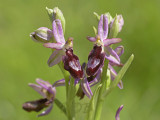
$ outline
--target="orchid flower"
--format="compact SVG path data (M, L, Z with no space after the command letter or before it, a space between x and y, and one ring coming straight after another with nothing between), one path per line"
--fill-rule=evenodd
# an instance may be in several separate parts
M42 96L43 96L43 98L38 100L33 101L29 101L23 104L23 109L29 112L31 111L35 111L38 112L44 108L48 107L47 108L47 109L37 116L41 116L49 114L52 109L54 100L56 94L56 90L54 86L53 88L52 85L48 82L44 81L40 79L36 79L36 81L39 85L31 83L29 83L29 86L33 88L36 91Z
M98 35L95 37L87 37L88 40L95 43L96 46L101 46L103 50L105 53L105 58L109 60L109 61L114 63L118 65L120 65L120 61L119 57L114 50L110 47L108 47L112 44L115 44L121 42L121 39L119 38L113 38L109 39L107 38L108 36L108 20L107 16L106 16L102 14L99 21L98 28Z
M62 27L61 22L59 19L55 19L57 20L54 20L52 26L53 26L53 30L52 30L54 38L56 41L56 43L44 43L43 46L49 48L55 49L55 50L51 55L48 61L48 64L50 67L55 65L59 63L62 59L62 55L63 56L65 52L64 53L65 45L65 40Z
M98 26L98 35L95 37L87 37L88 40L95 43L94 46L93 50L90 53L88 57L88 61L86 69L86 73L89 77L88 78L92 78L90 81L85 77L84 78L81 83L81 87L84 93L90 98L91 98L92 94L92 92L90 88L89 82L91 82L97 80L97 74L102 68L104 64L105 57L113 62L115 61L111 55L106 53L105 54L104 47L105 47L110 48L112 50L110 47L108 47L109 45L117 43L121 41L121 39L117 38L107 39L108 35L108 21L107 16L103 15L101 15L100 20ZM79 95L83 95L85 94L81 94ZM101 74L101 73L102 72L98 73ZM95 79L93 79L94 78L95 76ZM111 53L113 53L112 51Z
M82 78L83 74L80 63L79 62L79 58L75 55L73 53L73 48L72 50L73 44L73 38L69 38L65 43L65 40L62 27L61 22L59 19L57 19L53 21L53 34L55 39L57 43L44 43L44 47L55 49L55 50L50 57L48 61L48 64L50 67L57 64L62 60L63 60L64 65L64 69L68 71L69 71L73 78Z

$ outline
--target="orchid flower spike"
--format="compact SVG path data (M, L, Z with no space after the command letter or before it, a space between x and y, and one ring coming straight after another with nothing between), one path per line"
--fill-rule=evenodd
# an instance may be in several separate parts
M38 112L44 108L48 108L40 114L39 113L38 117L41 116L49 114L52 109L54 100L55 99L56 91L55 87L51 87L53 86L48 82L44 81L40 79L36 79L36 81L39 85L31 83L29 83L29 86L33 88L36 91L42 96L43 96L43 98L38 100L33 101L29 101L23 104L23 109L29 112L31 111L35 111Z

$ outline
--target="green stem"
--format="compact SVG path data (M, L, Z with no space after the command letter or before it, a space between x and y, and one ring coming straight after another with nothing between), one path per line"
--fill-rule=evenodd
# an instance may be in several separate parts
M73 89L74 84L74 80L71 79L70 82L70 86L69 83L69 73L62 67L64 66L62 62L61 62L57 65L59 65L59 67L61 70L63 74L65 79L66 93L66 109L68 120L74 120L73 117L74 119L74 114L76 114L72 111L74 111L73 108L74 106L72 106L72 104L75 105L73 104L75 103L72 103L72 99L70 98L72 98L71 93L71 91L75 91ZM73 101L74 102L74 99Z
M104 65L102 73L101 82L102 86L99 91L99 94L97 100L96 108L95 111L96 109L95 113L94 120L100 120L101 115L102 107L104 100L102 96L103 96L103 93L106 87L106 83L107 79L106 75L107 75L108 61L109 60L105 60L104 63Z
M67 104L66 103L67 107L68 115L68 120L75 120L75 91L74 80L75 79L71 78L70 83L70 85L68 89L68 93Z
M69 73L62 67L64 66L62 62L61 62L57 65L59 65L59 67L61 70L65 80L66 92L66 100L68 96L68 92L69 82Z

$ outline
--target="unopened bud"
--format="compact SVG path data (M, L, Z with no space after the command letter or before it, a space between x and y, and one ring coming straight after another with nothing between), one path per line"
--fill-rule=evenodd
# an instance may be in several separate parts
M110 25L110 29L109 38L115 38L121 30L123 25L124 25L124 21L122 15L116 15L116 17L111 21Z
M63 32L65 32L65 19L61 10L57 7L56 7L52 9L50 9L46 7L46 9L48 13L49 17L51 21L52 22L57 19L59 19L60 20L62 24Z
M108 24L110 24L113 19L109 12L108 12L103 15L107 16L108 20Z
M32 39L32 40L37 42L44 43L50 42L53 38L53 35L51 30L45 27L42 27L36 30L36 31L31 33L30 36Z

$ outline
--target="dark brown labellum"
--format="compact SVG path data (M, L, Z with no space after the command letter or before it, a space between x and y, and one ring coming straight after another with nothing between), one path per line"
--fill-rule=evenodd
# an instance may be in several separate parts
M34 111L38 112L43 109L43 108L48 107L49 103L48 105L48 99L44 98L45 99L34 100L36 101L30 101L23 104L23 109L29 112Z
M96 75L96 74L100 68L102 68L104 63L105 57L105 53L102 52L102 46L98 46L96 44L88 57L88 61L87 65L86 72L88 76L92 76Z
M71 76L75 78L82 78L83 76L83 71L79 61L79 59L75 54L74 56L73 51L71 48L66 50L66 55L63 57L64 69L70 72Z

